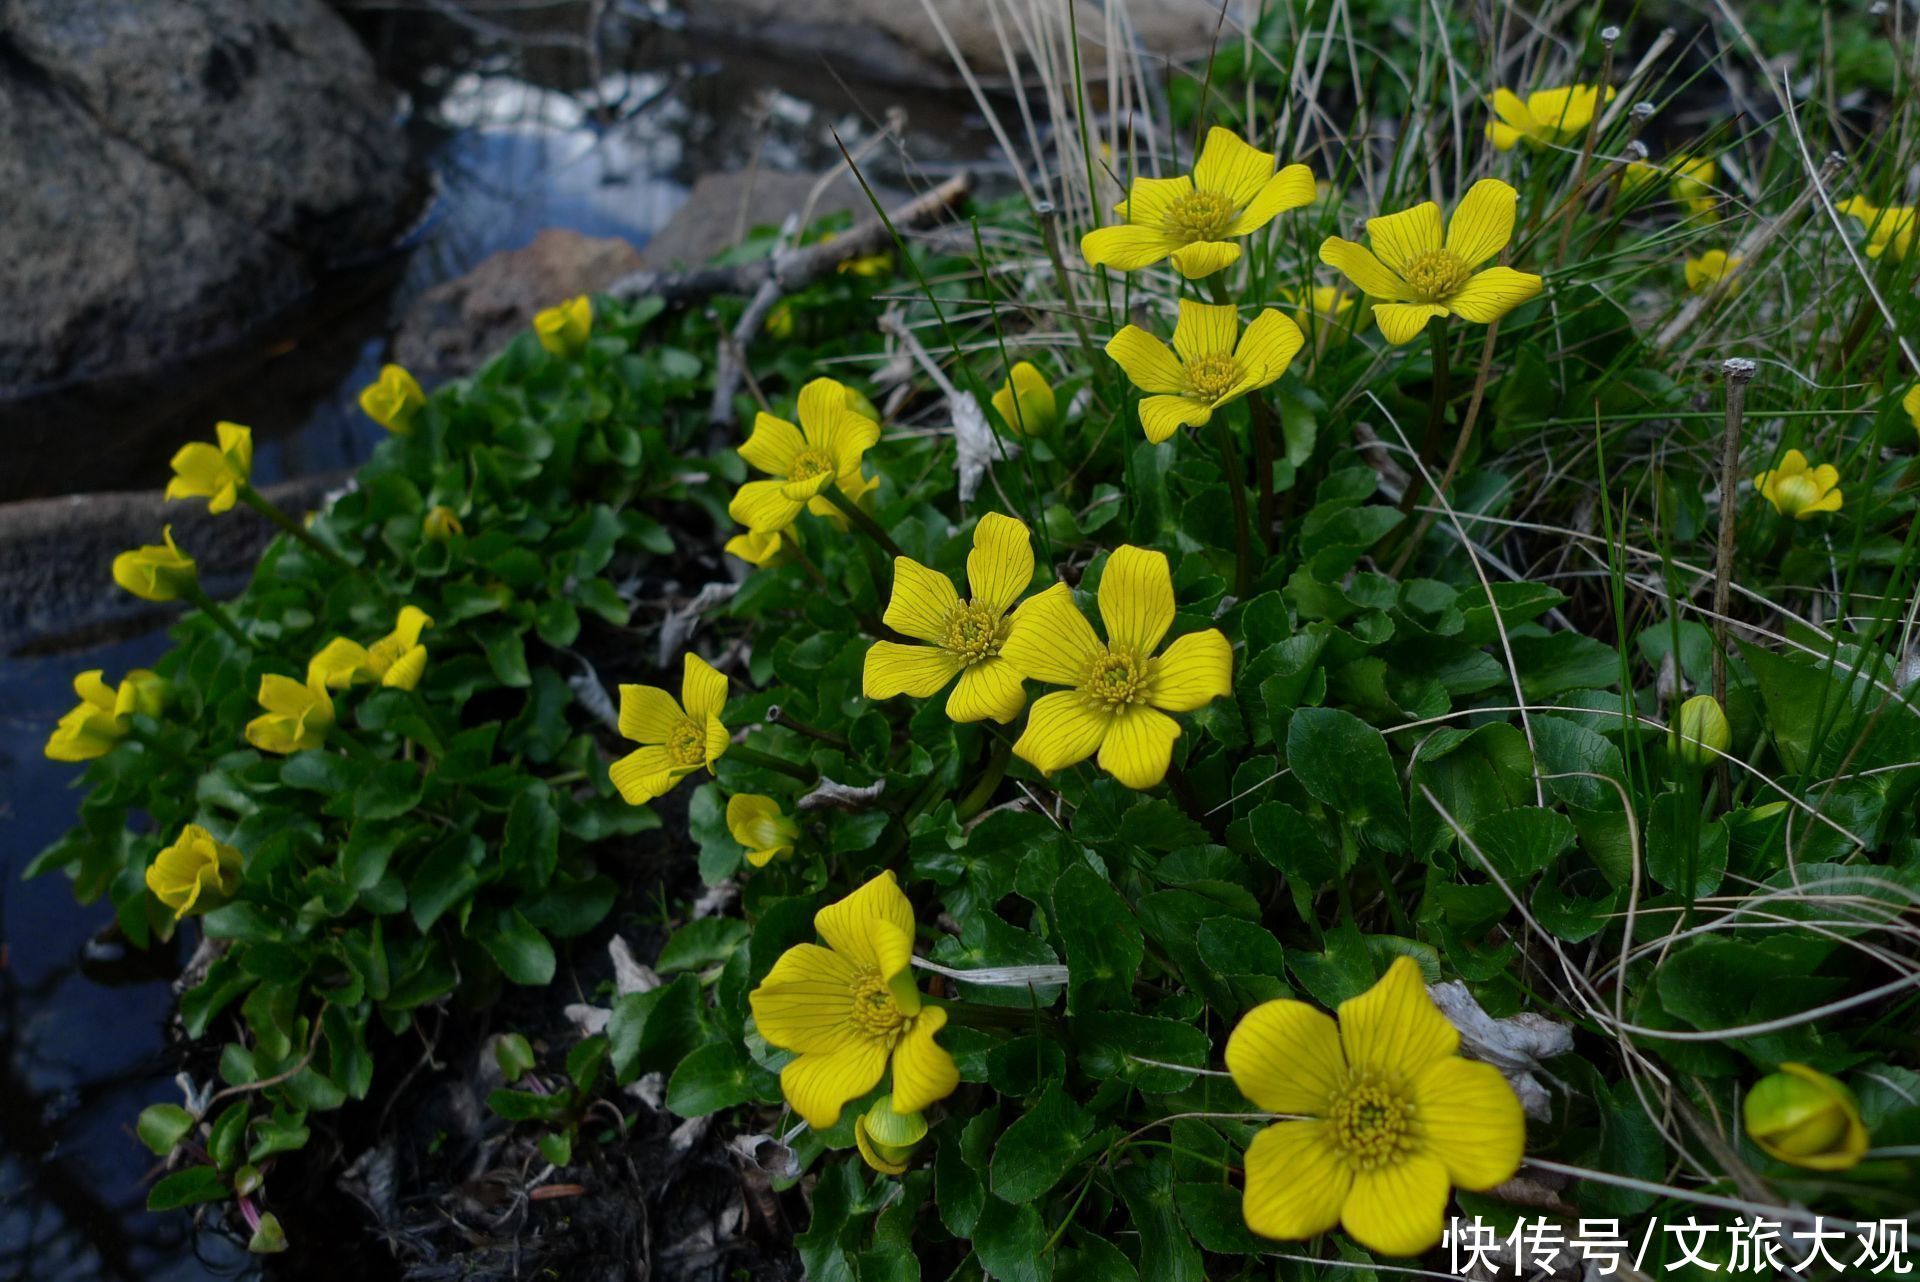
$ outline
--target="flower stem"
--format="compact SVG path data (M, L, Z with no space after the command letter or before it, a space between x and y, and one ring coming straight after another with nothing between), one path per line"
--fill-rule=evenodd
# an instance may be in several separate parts
M842 493L836 485L831 485L822 493L846 515L850 522L892 558L904 557L905 553L884 529L867 513Z
M849 741L842 735L829 731L796 718L779 704L769 707L765 715L768 723L782 726L833 747L844 750L850 747Z
M196 582L181 593L185 598L224 631L236 644L245 649L253 649L253 644L221 606L215 603Z
M351 573L354 567L335 551L320 541L302 525L295 521L276 505L262 495L250 485L243 485L239 491L241 499L256 512L265 517L287 534L340 570Z
M974 785L956 806L956 819L963 824L979 814L990 800L1004 776L1010 760L1012 744L1007 738L996 736L986 764Z
M1276 499L1273 476L1277 455L1276 445L1280 434L1281 418L1279 408L1256 391L1249 399L1252 415L1252 433L1255 477L1259 495L1258 512L1262 545L1272 551L1276 514Z
M1719 482L1720 506L1713 602L1713 626L1715 642L1712 654L1712 694L1724 709L1726 700L1727 613L1730 601L1739 490L1739 455L1746 389L1757 368L1753 361L1734 357L1722 363L1725 392L1725 424Z
M1222 468L1227 476L1234 520L1236 555L1236 595L1244 600L1250 593L1252 574L1247 490L1245 477L1233 442L1231 429L1224 415L1216 411L1210 419Z
M1423 484L1421 477L1422 470L1430 473L1444 435L1447 403L1450 397L1450 355L1446 317L1434 317L1427 324L1432 350L1432 377L1428 420L1419 448L1419 459L1424 468L1413 469L1400 505L1403 514L1411 511L1420 498Z
M790 529L783 534L789 548L794 552L797 563L820 591L830 598L841 595L827 579L805 550L796 534ZM867 634L877 639L893 639L897 635L870 612L850 604L856 620Z
M808 766L801 765L742 744L729 746L726 754L741 763L781 773L798 781L810 784L817 779L817 772Z

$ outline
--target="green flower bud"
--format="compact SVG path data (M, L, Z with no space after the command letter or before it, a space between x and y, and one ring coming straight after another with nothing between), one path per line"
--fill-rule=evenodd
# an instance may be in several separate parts
M1724 711L1714 696L1703 694L1688 699L1681 705L1670 729L1669 749L1688 765L1699 768L1713 764L1731 746L1731 729Z
M1748 1135L1763 1152L1785 1163L1810 1169L1832 1171L1848 1169L1856 1165L1868 1147L1868 1135L1852 1093L1838 1081L1802 1063L1781 1063L1779 1071L1757 1081L1744 1101L1743 1116Z
M928 1127L921 1112L897 1113L893 1108L891 1094L881 1096L855 1123L856 1144L864 1160L876 1171L895 1176L906 1172L913 1150L927 1133Z

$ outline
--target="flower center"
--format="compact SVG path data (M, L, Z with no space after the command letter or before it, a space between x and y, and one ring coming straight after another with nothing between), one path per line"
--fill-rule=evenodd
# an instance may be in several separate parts
M1147 670L1145 662L1125 650L1110 650L1097 657L1092 664L1082 688L1084 694L1095 704L1111 709L1142 701L1146 694Z
M1352 1165L1359 1170L1370 1170L1394 1162L1413 1148L1415 1105L1401 1092L1370 1073L1353 1074L1333 1100L1327 1119L1335 1140Z
M1423 252L1407 262L1401 274L1422 301L1437 301L1453 295L1471 276L1470 270L1453 251L1442 248Z
M1802 473L1779 478L1775 483L1774 498L1779 509L1789 515L1797 514L1819 499L1818 486L1810 474Z
M853 980L853 1004L849 1018L856 1027L869 1036L878 1038L894 1036L908 1020L895 1001L886 980L873 967L858 971Z
M1238 365L1231 354L1216 354L1196 358L1184 366L1195 396L1210 402L1216 401L1233 387L1238 377Z
M962 602L953 607L948 617L945 649L961 657L968 666L998 653L1009 629L1007 620L997 617L990 608L978 602Z
M1176 198L1167 209L1164 220L1165 229L1186 238L1189 242L1218 240L1223 236L1237 211L1227 197L1216 192L1196 190Z
M834 461L825 451L818 449L806 449L796 456L790 466L789 479L797 481L809 480L821 475L833 473L835 469Z
M705 731L691 719L683 719L675 725L665 746L671 759L676 766L696 766L705 765L707 758Z

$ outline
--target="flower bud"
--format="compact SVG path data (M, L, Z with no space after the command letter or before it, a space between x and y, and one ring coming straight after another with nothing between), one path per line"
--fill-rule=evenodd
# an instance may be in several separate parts
M585 347L591 334L592 320L592 305L589 296L581 295L561 304L540 311L534 316L533 329L541 344L552 354L565 358L577 356Z
M1057 425L1059 417L1056 393L1041 371L1030 362L1020 361L1013 366L1007 380L992 398L992 403L1009 432L1017 436L1033 438L1051 434Z
M447 505L435 505L422 519L422 536L430 541L444 543L456 536L464 535L464 528L457 514Z
M906 1171L914 1148L927 1135L928 1127L920 1112L898 1113L893 1110L892 1096L888 1094L880 1097L855 1123L855 1138L860 1154L870 1167L881 1173L896 1176Z
M736 794L727 802L726 821L731 835L745 850L748 863L757 868L766 866L773 858L792 854L799 835L798 825L783 813L778 803L771 797L755 794Z
M1868 1147L1868 1135L1852 1093L1838 1081L1802 1063L1781 1063L1779 1071L1756 1082L1744 1101L1743 1114L1748 1135L1766 1154L1789 1164L1815 1170L1841 1171L1855 1166Z
M173 911L176 921L191 915L203 914L226 903L238 891L245 862L238 850L215 840L205 828L187 823L175 843L161 850L146 871L146 884L155 897Z
M1731 745L1731 732L1729 722L1718 701L1711 695L1702 694L1689 698L1681 705L1670 729L1669 749L1688 765L1699 768L1713 764Z
M407 435L412 431L415 415L425 404L425 395L418 381L403 367L393 364L385 364L376 382L364 388L359 394L358 403L368 416L395 435Z
M119 554L112 564L112 577L123 589L143 599L158 602L172 601L195 592L198 586L197 568L194 560L180 551L171 536L171 526L163 528L164 545L150 545Z

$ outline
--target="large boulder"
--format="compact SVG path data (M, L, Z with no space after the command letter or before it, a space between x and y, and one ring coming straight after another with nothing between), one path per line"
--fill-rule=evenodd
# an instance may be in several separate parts
M52 389L106 377L152 373L237 340L305 294L322 274L374 254L400 235L418 202L419 187L390 94L352 32L322 0L0 0L0 263L0 410Z

